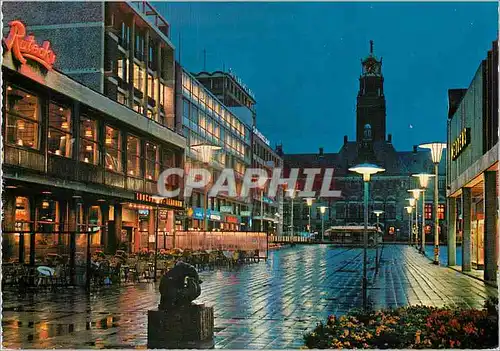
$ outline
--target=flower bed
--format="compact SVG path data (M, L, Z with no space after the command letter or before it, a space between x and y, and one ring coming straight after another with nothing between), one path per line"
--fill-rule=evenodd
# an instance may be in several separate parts
M498 299L493 299L486 302L484 310L439 308L423 306L413 306L402 308L372 312L353 312L339 318L330 315L326 323L320 322L313 331L304 335L305 345L309 348L321 349L328 348L442 348L494 348L498 346Z

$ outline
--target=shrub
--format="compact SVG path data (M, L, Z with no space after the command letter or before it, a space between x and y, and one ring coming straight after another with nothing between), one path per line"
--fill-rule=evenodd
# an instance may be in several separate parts
M380 349L395 348L493 348L498 346L498 310L494 299L486 302L484 310L439 308L424 306L413 306L395 309L366 312L355 311L339 318L330 315L326 323L320 322L313 331L304 335L305 345L309 348L376 348Z

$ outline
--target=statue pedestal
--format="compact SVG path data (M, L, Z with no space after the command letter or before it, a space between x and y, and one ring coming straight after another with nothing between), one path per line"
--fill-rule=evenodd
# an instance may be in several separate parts
M214 320L213 307L207 307L203 304L197 304L193 303L188 306L177 307L167 310L152 310L148 311L148 330L147 347L151 349L153 348L168 349L180 349L184 348L195 349L207 349L214 348L213 334Z

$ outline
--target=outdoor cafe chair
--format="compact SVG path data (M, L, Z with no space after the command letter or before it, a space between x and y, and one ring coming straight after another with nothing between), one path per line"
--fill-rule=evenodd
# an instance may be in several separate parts
M49 285L53 286L55 275L55 271L53 268L46 266L38 266L37 269L38 274L37 281L37 286L44 285Z

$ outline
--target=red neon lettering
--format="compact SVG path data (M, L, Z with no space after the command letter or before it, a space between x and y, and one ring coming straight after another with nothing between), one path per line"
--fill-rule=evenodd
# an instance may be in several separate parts
M33 35L26 36L26 30L25 25L21 22L16 20L9 22L10 30L9 35L3 40L7 51L13 50L12 51L14 55L22 64L26 64L28 58L36 61L48 69L51 70L56 58L56 56L50 48L50 41L44 41L41 47L37 44Z

